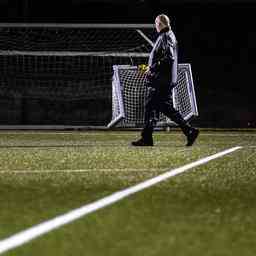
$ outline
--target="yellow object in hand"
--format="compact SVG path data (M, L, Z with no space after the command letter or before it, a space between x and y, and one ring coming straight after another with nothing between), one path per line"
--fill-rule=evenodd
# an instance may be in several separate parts
M148 65L144 64L140 64L139 66L138 64L138 69L139 71L144 73L145 72L147 71L148 67Z

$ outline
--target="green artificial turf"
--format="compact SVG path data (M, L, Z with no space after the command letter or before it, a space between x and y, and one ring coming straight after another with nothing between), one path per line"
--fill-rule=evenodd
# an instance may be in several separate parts
M242 146L242 149L187 171L95 212L10 251L5 255L91 255L95 256L144 255L221 255L226 256L255 255L256 251L255 239L256 235L256 132L212 132L202 131L194 146L188 148L184 147L185 139L180 132L155 132L155 147L136 148L130 147L130 142L139 136L139 132L103 132L33 132L0 132L0 240L32 226L60 215L118 191L134 185L172 169L235 146Z

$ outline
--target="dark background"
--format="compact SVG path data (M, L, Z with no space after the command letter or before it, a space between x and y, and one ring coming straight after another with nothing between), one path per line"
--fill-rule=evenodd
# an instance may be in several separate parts
M256 5L255 1L201 0L179 0L173 1L169 0L104 0L33 0L0 0L0 22L25 22L106 23L153 23L157 14L164 13L170 17L172 26L179 42L180 53L179 58L179 63L191 63L199 112L199 117L192 122L201 127L241 127L246 128L256 127L256 106L254 92L255 82L256 32L255 25Z

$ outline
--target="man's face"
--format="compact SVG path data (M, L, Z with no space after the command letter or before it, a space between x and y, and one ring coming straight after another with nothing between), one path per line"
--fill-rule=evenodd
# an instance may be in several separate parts
M158 33L161 31L162 27L162 25L159 19L157 17L155 21L155 26Z

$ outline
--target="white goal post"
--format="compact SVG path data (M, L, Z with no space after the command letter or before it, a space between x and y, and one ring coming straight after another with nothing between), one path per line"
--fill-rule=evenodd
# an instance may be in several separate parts
M125 65L114 65L113 68L114 72L112 82L112 119L108 125L108 128L117 127L130 128L143 126L144 116L144 108L146 91L145 80L145 74L139 71L137 66ZM193 80L191 66L189 63L178 64L178 84L173 90L173 97L174 107L179 110L183 117L187 121L196 116L198 116L198 112ZM157 126L175 126L176 124L162 114L157 117L158 119Z

